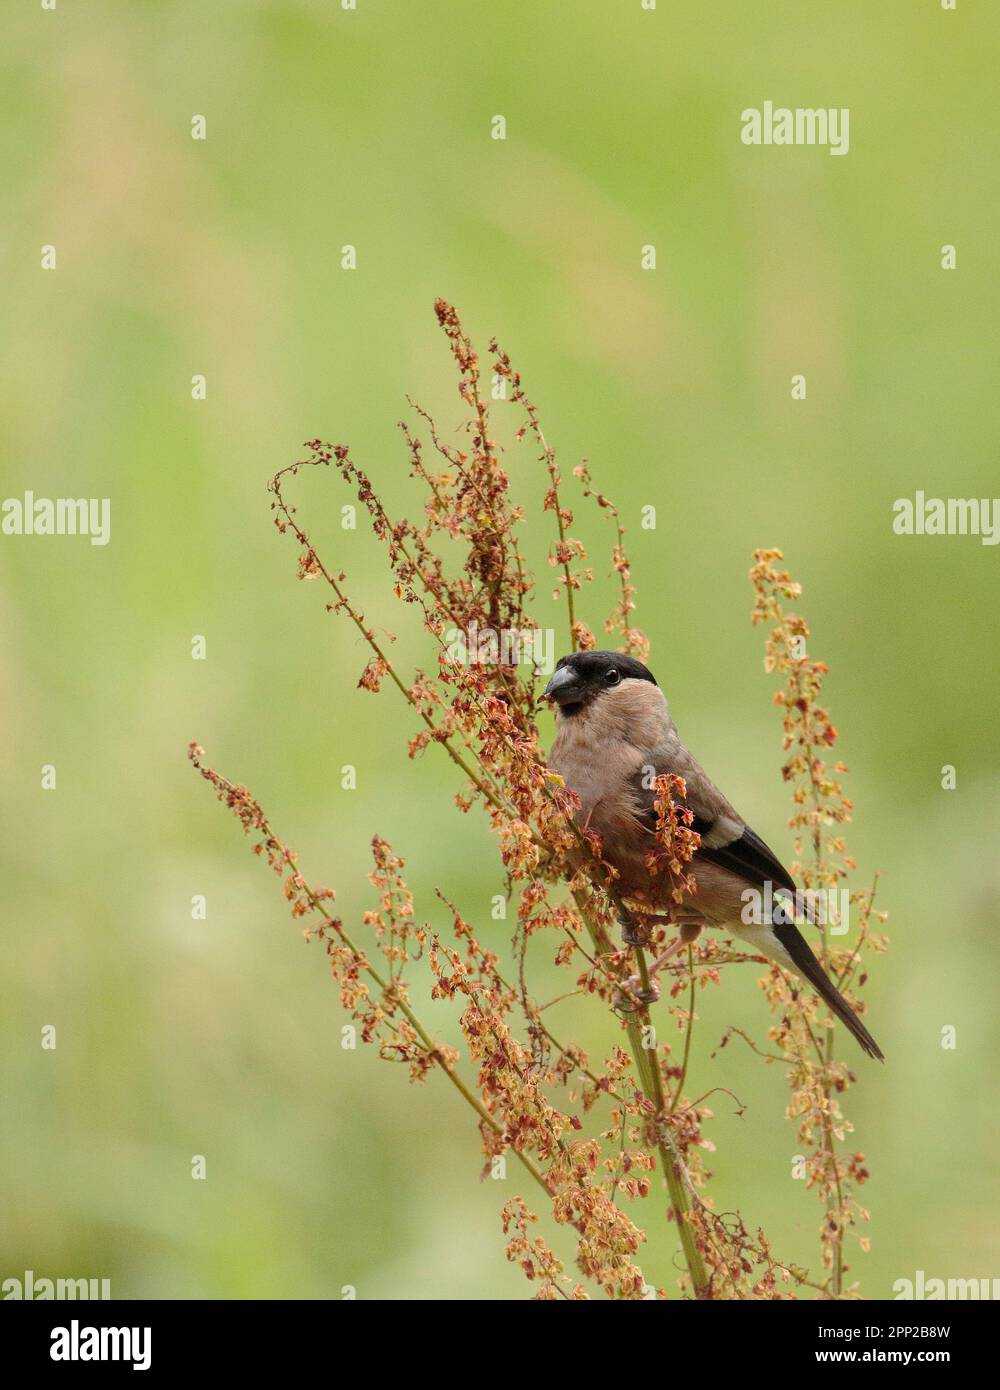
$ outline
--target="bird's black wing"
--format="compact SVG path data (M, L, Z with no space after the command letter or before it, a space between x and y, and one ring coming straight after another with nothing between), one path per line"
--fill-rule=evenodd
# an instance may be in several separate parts
M711 826L705 824L705 830L699 829L699 820L696 816L692 826L702 837L702 844L697 853L709 861L729 870L752 882L762 884L770 882L774 888L783 888L793 895L797 892L795 882L771 850L749 826L744 825L740 835L726 844L715 846L705 845L705 835L711 832Z
M699 857L730 871L752 884L761 886L768 883L793 895L797 892L795 882L770 848L750 827L740 820L726 802L724 810L712 804L716 790L699 767L700 777L686 776L687 796L684 803L694 816L690 828L698 832L702 842L695 856L694 867L696 872ZM656 826L655 789L643 785L649 778L641 772L633 777L633 790L638 804L640 818L651 831Z

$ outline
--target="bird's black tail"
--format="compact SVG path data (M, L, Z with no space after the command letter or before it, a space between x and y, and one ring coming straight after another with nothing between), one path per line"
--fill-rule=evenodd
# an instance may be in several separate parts
M803 936L795 925L784 919L780 907L776 907L772 922L774 935L791 959L797 972L810 983L835 1014L846 1026L869 1056L884 1060L882 1051L856 1014L828 977Z

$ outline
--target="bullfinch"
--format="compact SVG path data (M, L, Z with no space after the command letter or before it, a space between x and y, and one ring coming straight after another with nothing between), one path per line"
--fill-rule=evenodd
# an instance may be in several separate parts
M724 928L772 961L805 979L872 1057L883 1059L881 1050L855 1012L828 977L792 918L797 885L775 855L746 823L681 742L664 696L652 674L641 661L619 652L592 650L561 657L543 693L556 707L557 730L548 765L579 798L578 820L600 836L603 858L617 871L616 890L621 899L638 904L645 915L668 906L670 878L651 873L645 859L656 844L655 776L667 772L683 777L686 788L685 806L694 814L690 826L701 838L691 862L696 892L671 914L680 936L654 964L654 971L707 925ZM757 902L759 911L747 913L747 902Z

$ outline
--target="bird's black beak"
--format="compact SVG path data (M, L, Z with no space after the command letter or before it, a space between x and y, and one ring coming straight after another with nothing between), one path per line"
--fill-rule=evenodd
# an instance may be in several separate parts
M560 706L579 702L582 694L582 686L576 673L569 667L563 667L556 670L550 679L543 692L543 697L551 700Z

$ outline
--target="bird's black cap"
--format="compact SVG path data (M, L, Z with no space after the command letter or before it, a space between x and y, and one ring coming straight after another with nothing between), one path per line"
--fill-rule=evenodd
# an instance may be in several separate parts
M572 653L561 658L542 695L560 706L564 713L574 713L604 690L618 686L623 680L638 679L657 684L652 674L645 665L633 657L620 652L597 650Z

